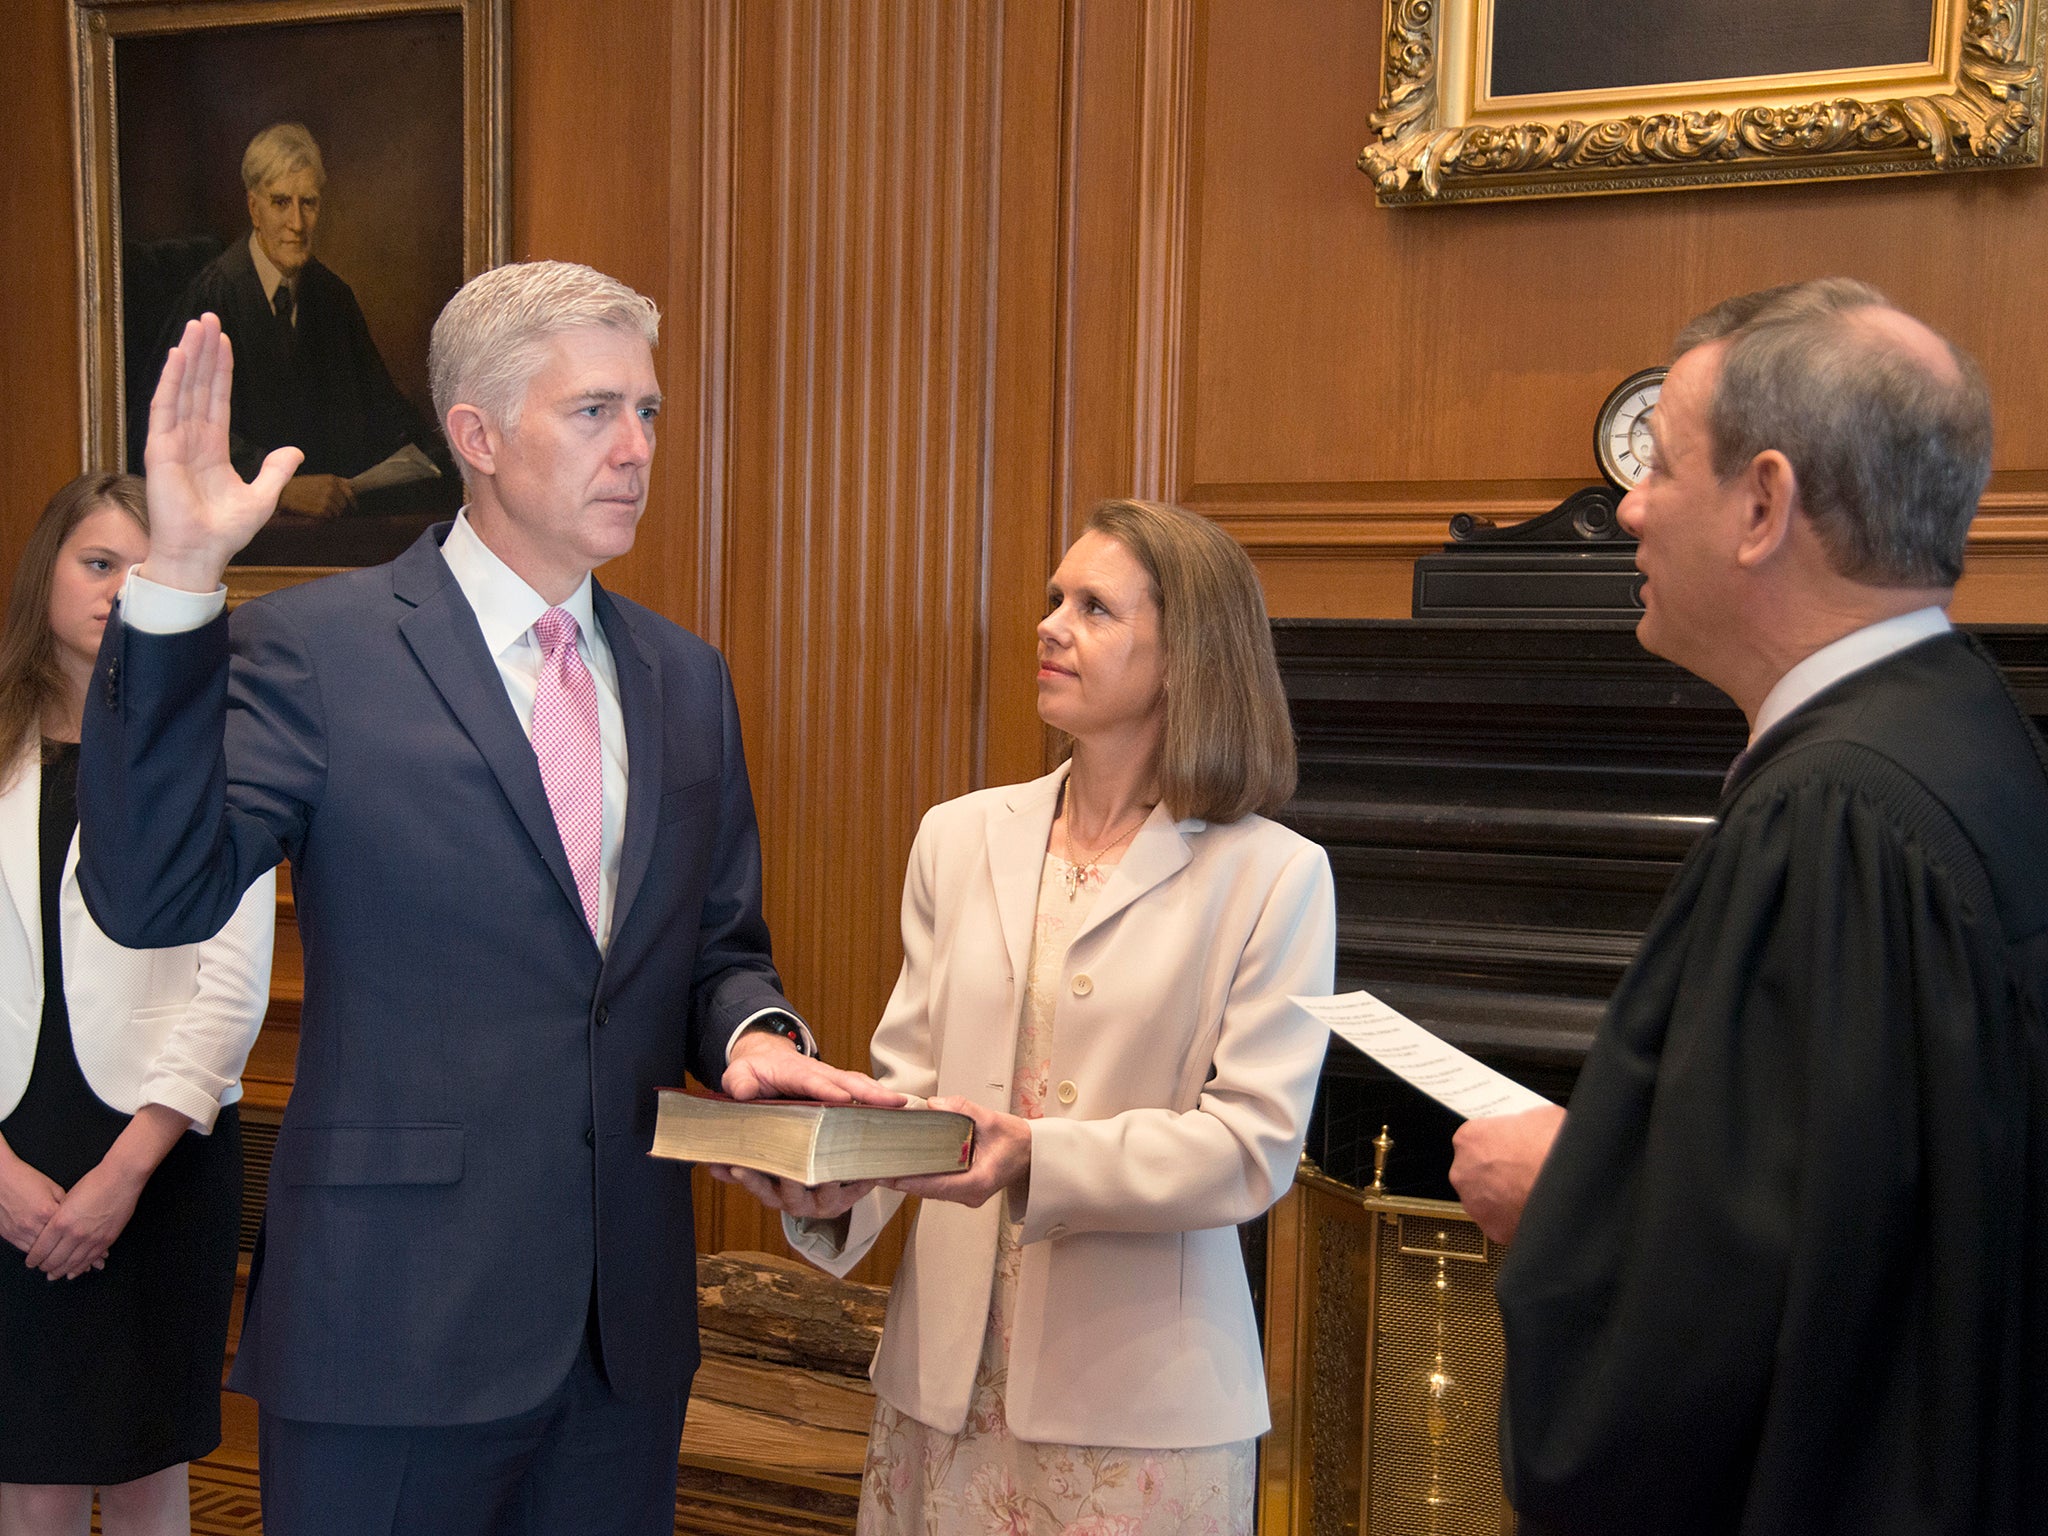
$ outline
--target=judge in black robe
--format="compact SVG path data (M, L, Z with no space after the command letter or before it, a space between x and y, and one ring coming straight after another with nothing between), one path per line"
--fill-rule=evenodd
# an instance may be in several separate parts
M2042 1529L2048 1506L2023 1517L2020 1457L2048 1455L2048 1221L2048 1055L2041 1003L2048 962L2048 779L2028 728L1987 661L1955 634L1926 641L1838 683L1759 741L1724 800L1721 819L1684 865L1613 1001L1500 1278L1508 1351L1506 1419L1515 1496L1524 1514L1568 1530L1968 1533Z
M1990 459L1990 406L1974 364L1861 286L1831 280L1735 301L1695 323L1653 418L1658 468L1622 509L1647 580L1643 643L1725 688L1761 730L1730 779L1718 822L1684 864L1611 1003L1559 1131L1552 1111L1465 1126L1452 1179L1483 1226L1514 1241L1498 1284L1507 1347L1502 1446L1510 1496L1532 1529L1570 1533L1996 1536L2048 1528L2048 917L2048 776L2041 745L1987 660L1941 618ZM1772 698L1806 662L1822 666L1821 688L1777 713ZM1940 632L1889 650L1867 642L1902 623ZM1517 1137L1530 1138L1529 1185L1510 1182ZM1788 450L1754 443L1783 419ZM1835 667L1844 646L1883 654Z

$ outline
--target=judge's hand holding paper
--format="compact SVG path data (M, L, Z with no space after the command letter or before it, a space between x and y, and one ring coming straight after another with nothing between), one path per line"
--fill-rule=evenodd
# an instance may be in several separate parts
M1489 1239L1503 1244L1512 1240L1529 1193L1564 1120L1565 1111L1431 1033L1363 990L1326 998L1297 997L1292 1000L1325 1022L1332 1032L1417 1089L1467 1119L1452 1140L1457 1152L1449 1175L1467 1211Z

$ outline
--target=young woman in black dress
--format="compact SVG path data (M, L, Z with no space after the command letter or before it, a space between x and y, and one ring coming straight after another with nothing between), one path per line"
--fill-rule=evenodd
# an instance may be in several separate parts
M190 1531L186 1462L219 1445L219 1383L234 1274L241 1175L237 1080L267 1005L275 881L260 881L220 935L205 944L150 953L119 949L94 926L77 888L76 764L84 701L110 607L129 568L149 551L140 480L105 474L79 477L53 497L24 549L0 640L0 1192L0 1322L0 1536L86 1536L96 1487L106 1536L159 1536Z

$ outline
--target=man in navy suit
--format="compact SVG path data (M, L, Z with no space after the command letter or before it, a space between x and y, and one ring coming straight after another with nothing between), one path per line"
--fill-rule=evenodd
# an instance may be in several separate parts
M660 394L651 356L659 319L650 301L589 268L551 262L499 268L468 283L436 322L430 359L436 406L467 481L467 509L392 562L266 596L225 617L222 571L265 518L300 456L280 448L246 484L228 457L232 351L211 314L187 327L152 400L147 462L153 541L105 638L89 707L81 774L82 884L99 922L124 944L165 946L211 935L260 872L290 859L307 976L295 1086L279 1139L232 1384L259 1399L265 1527L275 1536L323 1533L669 1532L683 1403L697 1359L689 1169L648 1157L658 1087L693 1076L733 1093L899 1102L864 1077L823 1066L780 990L760 909L758 840L733 693L720 655L666 619L597 587L589 572L630 548L645 504Z

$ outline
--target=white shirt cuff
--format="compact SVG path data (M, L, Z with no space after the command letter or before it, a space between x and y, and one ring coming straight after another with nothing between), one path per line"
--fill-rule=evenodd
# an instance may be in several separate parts
M789 1010L782 1008L764 1008L757 1011L742 1021L729 1037L725 1054L729 1065L732 1050L739 1037L757 1024L765 1024L777 1034L785 1033L779 1025L767 1023L771 1019L785 1019L793 1023L802 1036L800 1047L804 1055L816 1059L819 1054L815 1039L807 1025Z
M227 589L223 584L210 593L196 593L159 584L139 576L139 567L131 567L121 594L122 619L127 627L146 633L169 635L188 632L203 627L225 609Z

